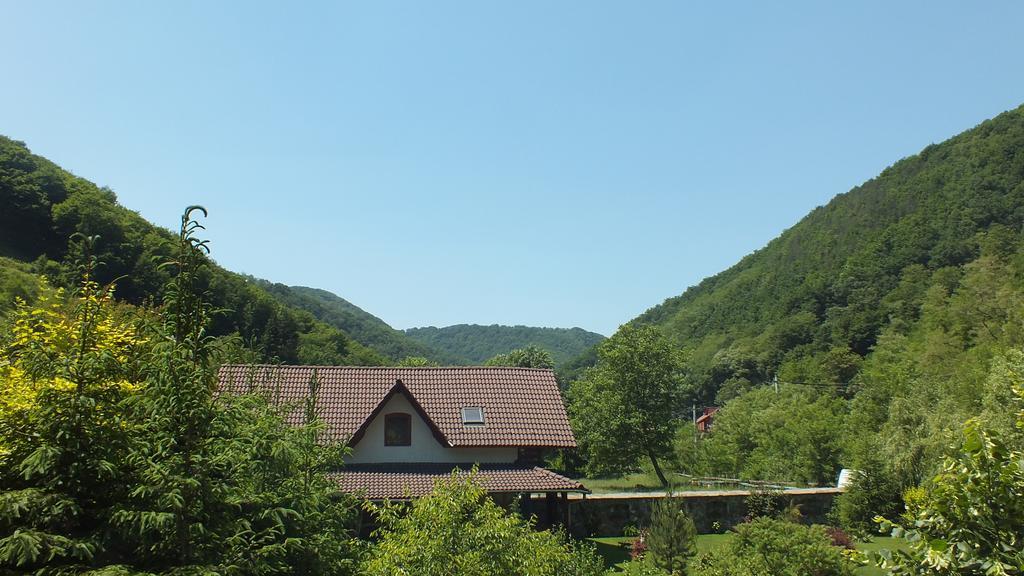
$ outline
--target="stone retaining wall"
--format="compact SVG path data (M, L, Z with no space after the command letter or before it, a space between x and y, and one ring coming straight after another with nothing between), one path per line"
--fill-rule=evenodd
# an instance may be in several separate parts
M594 495L581 499L569 499L570 531L576 537L606 537L623 535L625 528L629 526L640 528L649 525L652 502L665 497L665 495ZM678 494L672 497L683 499L688 512L694 520L699 533L714 533L713 524L718 521L720 530L726 530L741 522L747 514L745 500L750 493L746 491L728 491L724 492L687 492ZM826 523L826 516L835 497L842 490L835 488L788 490L782 494L788 501L800 506L800 511L809 523Z

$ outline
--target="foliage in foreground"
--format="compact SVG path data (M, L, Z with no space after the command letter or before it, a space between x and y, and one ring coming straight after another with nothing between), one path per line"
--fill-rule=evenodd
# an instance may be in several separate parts
M308 412L307 426L291 428L264 397L216 398L213 340L206 331L212 311L197 287L207 245L193 236L200 226L190 218L191 208L183 219L177 255L163 308L140 318L118 316L110 300L111 288L100 288L91 278L95 262L89 259L81 287L67 304L46 297L33 307L21 305L15 314L13 332L0 341L0 384L5 392L0 410L0 570L6 574L78 574L100 570L119 573L260 575L345 574L353 572L356 553L347 530L356 509L352 500L338 495L321 473L339 456L338 449L321 448L316 441L319 426Z
M393 504L372 508L382 524L376 534L379 541L369 554L361 571L370 576L391 576L395 574L414 574L420 576L498 576L520 574L534 576L596 576L604 573L604 564L593 550L581 544L572 543L555 533L535 530L531 523L505 511L486 496L486 491L471 478L461 479L454 475L438 484L431 494L413 501L408 508Z
M879 518L882 527L895 536L905 538L909 543L909 551L879 554L877 560L893 574L904 575L930 574L943 575L966 574L989 575L1018 575L1024 573L1024 451L1012 447L994 431L985 429L976 419L966 425L958 452L945 458L939 475L933 480L924 497L908 511L912 521L907 528ZM1017 374L1017 397L1024 400L1024 389L1019 387L1023 375ZM1024 411L1019 411L1017 425L1024 429Z
M853 563L843 555L842 550L835 546L824 528L820 526L806 526L775 518L761 517L735 527L736 537L725 548L700 555L691 564L690 574L694 576L852 576L854 568Z

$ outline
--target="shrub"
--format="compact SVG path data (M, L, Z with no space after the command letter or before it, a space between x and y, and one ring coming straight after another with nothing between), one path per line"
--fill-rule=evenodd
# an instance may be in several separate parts
M834 546L846 549L854 549L854 542L851 536L845 532L845 531L838 527L830 526L826 528L826 532L830 538Z
M530 522L508 513L486 496L486 491L472 478L460 479L454 473L449 479L438 483L432 493L413 501L410 507L390 503L379 507L368 505L378 516L381 526L375 534L379 540L364 562L361 573L368 576L380 575L413 574L420 576L476 576L492 574L529 574L535 576L597 576L604 573L604 564L591 547L570 542L562 535L546 531L536 531Z
M647 533L645 531L639 533L636 538L632 541L630 549L630 555L631 559L636 560L643 558L646 554L648 550L648 546L646 540Z
M776 489L754 488L745 500L747 512L746 520L751 520L762 517L776 517L784 510L786 503L781 491Z
M736 538L724 549L701 555L692 563L688 574L699 576L852 576L854 567L852 562L845 558L841 550L832 545L832 540L822 526L805 526L778 519L762 517L736 527Z

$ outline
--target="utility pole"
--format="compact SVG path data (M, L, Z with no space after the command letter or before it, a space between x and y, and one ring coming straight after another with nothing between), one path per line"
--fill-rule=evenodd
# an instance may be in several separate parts
M695 446L698 442L698 438L699 434L696 425L697 416L696 418L696 405L692 403L692 413L693 427L694 435L693 437Z

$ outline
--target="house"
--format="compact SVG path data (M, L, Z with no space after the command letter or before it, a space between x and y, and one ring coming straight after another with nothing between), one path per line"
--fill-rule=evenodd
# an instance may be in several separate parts
M711 431L715 413L721 408L717 407L705 407L701 416L695 420L695 425L698 432L705 433Z
M494 367L333 367L245 365L227 365L220 368L219 383L222 392L242 393L261 390L278 404L297 406L288 417L296 425L304 420L300 401L310 397L311 381L317 382L315 409L326 426L323 440L342 443L350 448L343 468L330 474L343 490L373 500L405 500L429 493L436 481L456 471L466 475L475 464L478 468L477 480L498 502L511 502L514 495L523 495L521 506L539 506L538 495L546 495L547 518L555 519L558 502L566 500L568 492L587 493L585 486L540 466L547 450L577 447L553 372L545 369Z

